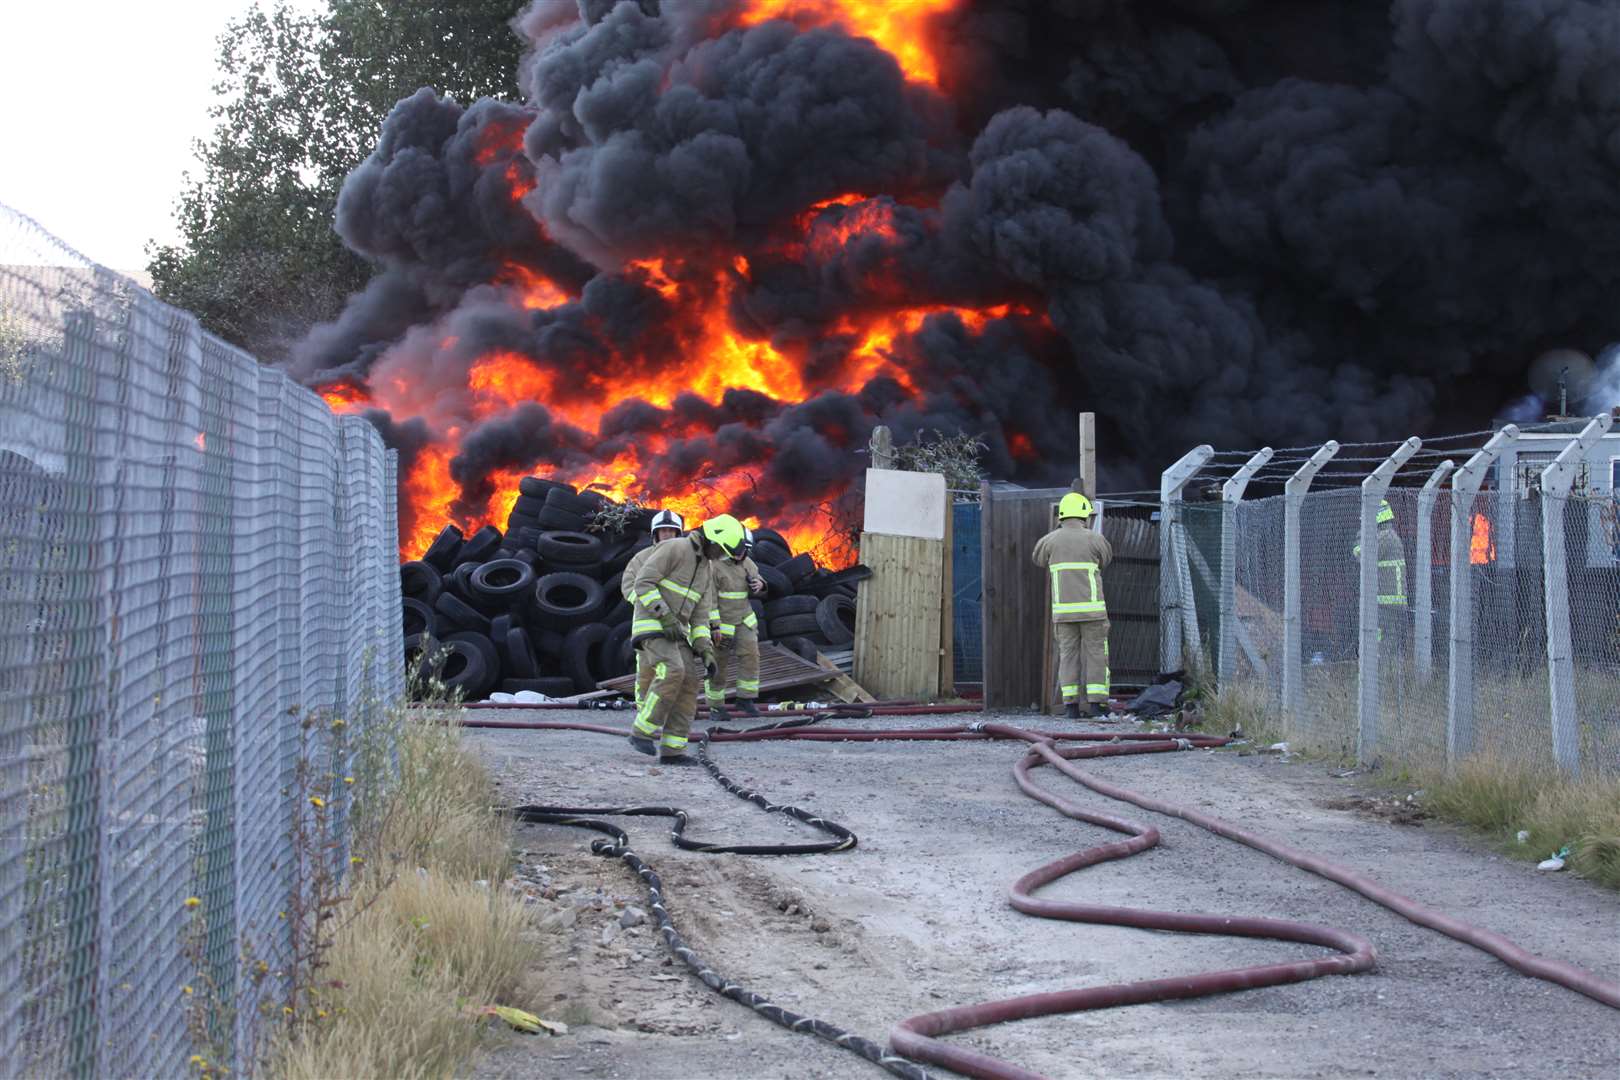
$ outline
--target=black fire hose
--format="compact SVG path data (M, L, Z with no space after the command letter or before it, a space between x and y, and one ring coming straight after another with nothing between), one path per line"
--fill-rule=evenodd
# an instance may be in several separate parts
M692 950L677 931L664 903L663 884L657 873L630 849L627 832L595 816L661 816L673 818L672 839L681 848L712 853L767 855L832 853L856 848L857 836L841 825L792 806L769 803L764 797L735 783L720 772L706 751L710 732L704 731L697 744L699 759L712 776L728 791L766 810L795 818L835 837L832 841L813 844L758 845L709 844L691 840L683 835L688 818L686 812L675 807L643 806L596 808L523 805L508 811L516 820L588 829L613 838L591 842L592 853L622 860L642 881L648 892L650 907L666 945L708 987L792 1031L812 1034L858 1055L905 1080L931 1080L931 1074L914 1063L889 1051L878 1043L821 1020L794 1013L720 975ZM759 731L804 725L802 720L744 730Z

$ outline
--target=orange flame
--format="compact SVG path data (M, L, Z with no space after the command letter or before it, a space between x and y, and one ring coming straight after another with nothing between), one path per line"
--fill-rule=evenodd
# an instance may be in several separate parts
M537 271L518 263L508 262L497 276L496 282L513 286L519 293L522 306L530 310L546 310L558 307L573 299L564 289Z
M1491 523L1485 515L1476 512L1472 517L1472 528L1470 546L1470 564L1475 565L1487 565L1496 562L1496 548Z
M867 37L895 58L908 79L938 85L939 65L930 48L927 31L929 21L936 16L957 9L960 0L748 0L739 18L739 25L749 26L775 18L787 19L802 29L838 24L852 35Z
M363 388L348 382L339 382L318 387L317 392L334 413L348 413L358 411L371 403L371 398Z

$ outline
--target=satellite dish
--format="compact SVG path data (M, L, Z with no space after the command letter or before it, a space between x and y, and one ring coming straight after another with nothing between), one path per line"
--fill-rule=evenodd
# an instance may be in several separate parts
M1542 353L1530 366L1528 379L1531 390L1552 408L1565 408L1564 402L1577 406L1585 397L1596 370L1590 356L1578 350L1561 348Z

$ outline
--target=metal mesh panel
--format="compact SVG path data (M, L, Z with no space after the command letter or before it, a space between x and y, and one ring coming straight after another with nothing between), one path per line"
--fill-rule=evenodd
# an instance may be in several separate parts
M1231 602L1233 609L1233 632L1236 640L1237 678L1248 680L1264 691L1266 701L1274 708L1280 708L1283 654L1284 572L1284 499L1280 496L1237 504L1233 509L1236 542L1232 545L1236 584Z
M198 983L182 942L196 917L206 929L207 968L221 995L215 1039L246 1059L256 999L242 969L245 949L276 964L286 947L289 786L297 750L295 706L348 713L361 725L378 700L400 689L393 459L363 420L338 421L314 395L199 330L195 319L77 256L19 216L0 206L0 991L0 1055L19 1075L178 1075L189 1053L183 985Z
M1301 583L1301 661L1303 672L1304 703L1297 722L1301 736L1314 745L1338 752L1353 753L1357 742L1358 633L1359 576L1355 549L1359 541L1360 491L1350 489L1309 493L1305 498L1301 521L1300 579Z
M980 504L976 502L955 502L953 506L953 624L954 678L957 683L981 683L983 678L982 617L982 545Z
M1612 497L1571 497L1564 512L1575 727L1581 773L1600 776L1620 776L1620 499Z

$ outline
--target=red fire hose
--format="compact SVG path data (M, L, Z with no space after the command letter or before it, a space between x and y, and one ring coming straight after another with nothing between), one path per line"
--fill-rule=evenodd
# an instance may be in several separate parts
M1369 970L1376 962L1372 944L1357 934L1309 923L1253 916L1195 914L1061 902L1035 896L1040 888L1086 867L1134 855L1159 844L1157 828L1083 808L1033 783L1031 772L1047 764L1096 793L1183 820L1344 886L1412 921L1487 952L1525 974L1561 985L1620 1010L1620 986L1574 965L1538 957L1500 935L1445 915L1385 888L1367 876L1291 846L1241 830L1217 818L1105 782L1070 763L1077 759L1221 746L1229 740L1205 736L1179 738L1144 733L1038 732L996 722L961 726L892 730L786 726L744 731L711 730L712 742L788 739L822 741L1019 739L1032 745L1013 770L1021 791L1072 818L1125 834L1129 839L1094 846L1039 867L1013 883L1009 900L1015 909L1038 917L1170 931L1257 937L1302 943L1337 950L1337 955L1130 983L1022 996L930 1012L901 1021L889 1034L895 1052L969 1076L1005 1080L1040 1080L1039 1074L970 1049L941 1041L941 1036L1016 1019L1209 995ZM562 721L468 721L464 727L570 730L622 735L623 729ZM911 715L977 707L865 706L874 715ZM1059 748L1058 741L1089 743Z

